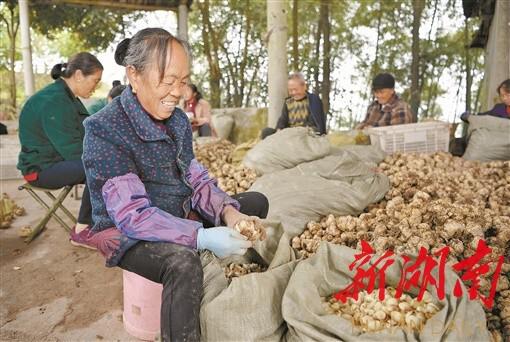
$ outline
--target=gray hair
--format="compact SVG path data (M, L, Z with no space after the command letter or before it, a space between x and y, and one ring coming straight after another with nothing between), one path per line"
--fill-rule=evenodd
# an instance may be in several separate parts
M306 84L306 81L304 75L300 72L293 72L288 76L288 80L297 80L304 84Z
M131 65L139 72L143 72L149 64L153 62L155 56L160 75L160 81L164 76L167 56L167 52L171 53L170 43L174 41L181 45L184 49L187 56L191 64L192 59L191 50L187 42L174 36L166 30L159 28L148 28L140 30L131 38L127 38L120 42L115 51L115 61L120 65L127 66Z

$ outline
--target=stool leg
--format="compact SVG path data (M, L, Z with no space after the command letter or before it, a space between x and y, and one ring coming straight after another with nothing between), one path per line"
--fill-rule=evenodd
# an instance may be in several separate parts
M49 209L45 215L37 225L26 238L25 241L27 243L31 242L44 228L47 223L61 203L65 198L69 192L70 192L71 188L64 188L58 195L55 202L49 208L45 202L36 194L31 189L27 189L36 200L45 207ZM68 226L65 224L64 222L64 226Z
M61 219L56 212L56 210L59 208L57 207L53 213L50 215L54 218L67 230L70 231L71 229L71 227ZM45 204L45 206L49 211L50 207L49 206ZM53 197L53 199L55 199L54 195L49 198ZM47 192L46 194L48 194Z
M83 197L79 196L79 185L75 185L74 190L74 196L75 200L79 200Z
M59 205L51 214L51 216L57 220L67 231L70 231L72 228L60 218L56 212L56 211L59 207L62 208L62 206L60 202ZM44 191L49 198L56 204L57 200L49 191ZM47 205L42 199L38 198L39 203L45 208L50 211L50 206ZM65 214L71 215L70 217L73 222L76 223L76 219L67 211L67 213ZM64 191L68 188L65 188L61 191Z
M59 207L68 217L72 222L76 224L77 223L77 219L71 214L69 210L62 205L62 202L59 202ZM46 195L51 199L54 201L56 200L55 196L49 192L46 192ZM64 187L64 189L63 192L65 189Z

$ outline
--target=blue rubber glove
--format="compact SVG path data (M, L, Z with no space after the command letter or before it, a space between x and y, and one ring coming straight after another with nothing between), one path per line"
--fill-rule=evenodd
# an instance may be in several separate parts
M222 258L235 254L240 255L244 255L248 249L253 245L247 238L231 228L222 226L223 227L215 227L206 229L202 228L198 230L197 241L197 249L202 250L207 249L214 253L217 257Z

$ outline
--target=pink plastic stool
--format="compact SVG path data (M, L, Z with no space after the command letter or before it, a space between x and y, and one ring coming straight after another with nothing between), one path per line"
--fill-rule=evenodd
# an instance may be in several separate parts
M123 322L125 330L131 335L139 339L153 341L160 332L160 313L161 305L162 285L151 281L134 273L123 270L123 297L124 301Z

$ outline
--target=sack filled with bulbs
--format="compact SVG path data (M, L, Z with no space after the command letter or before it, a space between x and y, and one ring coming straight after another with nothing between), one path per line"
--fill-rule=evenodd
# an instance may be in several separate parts
M279 340L283 337L286 329L281 312L281 299L293 270L297 262L295 252L290 245L290 237L284 234L281 224L275 221L262 220L265 230L264 234L248 234L261 240L254 241L254 246L244 256L235 256L222 259L215 258L204 270L204 296L202 301L200 318L202 339L206 341L240 341ZM239 227L241 234L245 233L246 227Z
M461 281L463 295L458 298L453 295L453 289L459 277L450 269L446 268L445 283L445 299L438 300L435 287L429 283L426 293L421 301L417 300L419 288L412 288L399 298L395 298L395 290L399 283L402 270L401 258L396 258L394 263L385 271L385 284L376 283L374 291L370 294L361 290L357 300L349 299L344 303L335 299L334 295L352 283L356 269L350 270L349 266L360 252L345 246L339 246L323 241L315 255L299 263L290 279L282 301L282 313L289 329L286 337L287 341L326 340L361 341L491 341L483 309L479 302L468 299L467 291ZM378 297L380 286L384 286L385 298L381 301ZM362 267L367 270L368 265Z

